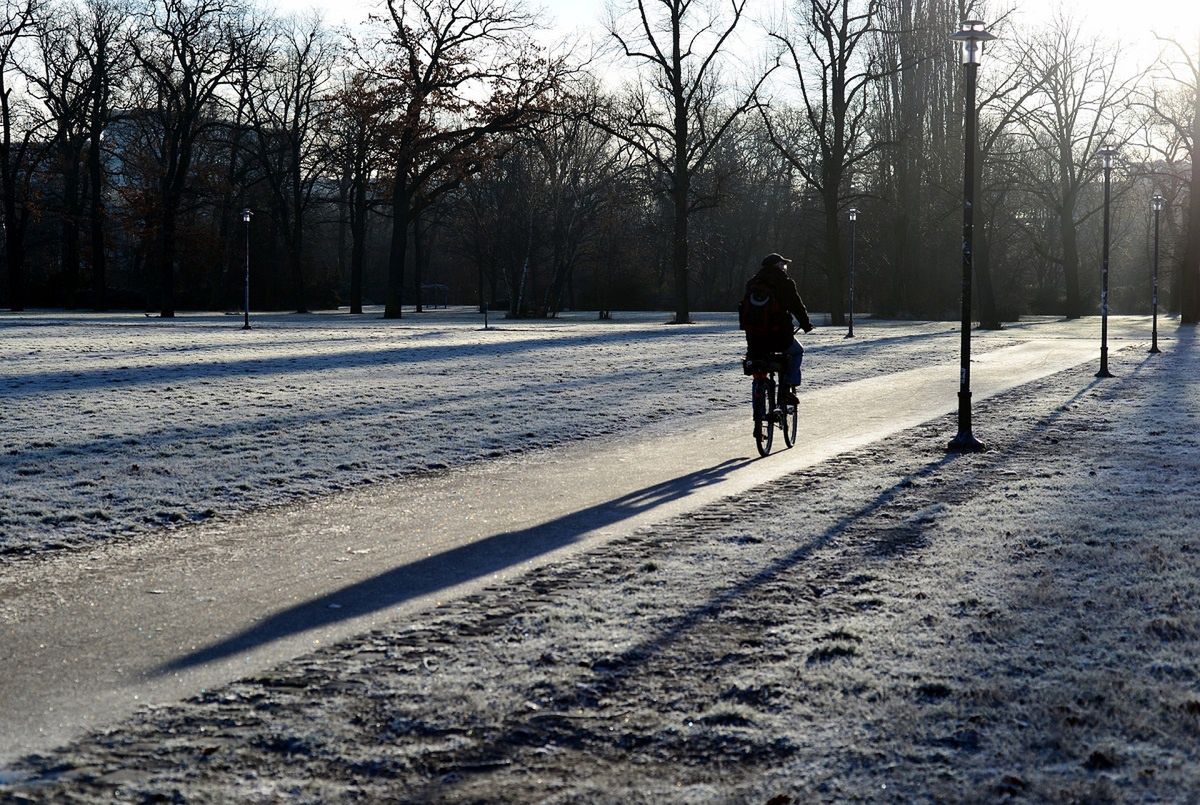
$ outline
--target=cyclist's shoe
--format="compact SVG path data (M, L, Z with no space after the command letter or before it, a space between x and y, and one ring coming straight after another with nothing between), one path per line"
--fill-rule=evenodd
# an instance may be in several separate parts
M798 396L791 390L787 390L781 396L781 402L787 405L798 405L799 401Z
M756 440L764 439L763 427L761 424L755 424L753 430L753 435Z

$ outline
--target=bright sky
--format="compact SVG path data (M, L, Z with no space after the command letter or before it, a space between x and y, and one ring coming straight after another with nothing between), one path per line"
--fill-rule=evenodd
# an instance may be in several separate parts
M1154 33L1200 41L1200 0L1060 0L1065 8L1073 9L1087 26L1105 38L1124 41L1131 50L1148 59L1159 49ZM604 14L605 0L530 0L541 5L556 21L557 27L564 31L599 30ZM380 0L268 0L268 4L282 12L299 11L315 7L320 9L331 24L356 23L364 19L371 9L381 4ZM1043 0L1009 0L1019 13L1029 26L1047 18L1057 4ZM757 6L764 10L775 6L777 0L754 0L747 9ZM993 3L998 7L1006 4L1005 0L997 0Z
M382 0L265 0L264 4L283 13L303 11L310 8L320 8L327 21L333 24L355 23L363 20L371 10L382 7ZM598 24L603 12L603 0L533 0L533 2L545 7L561 26L569 30L576 27L585 27Z
M1090 30L1109 40L1119 41L1131 51L1147 59L1152 58L1163 47L1155 35L1196 43L1200 40L1200 4L1193 0L1069 0L1063 0L1062 7L1071 11ZM1014 5L1027 27L1049 18L1058 4L1039 2L1035 0L1015 0Z

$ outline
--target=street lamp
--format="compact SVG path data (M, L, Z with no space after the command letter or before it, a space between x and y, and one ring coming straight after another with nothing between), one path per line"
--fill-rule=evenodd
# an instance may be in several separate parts
M1117 150L1109 146L1103 146L1096 152L1103 162L1104 185L1103 206L1102 267L1101 310L1102 323L1100 368L1095 377L1100 378L1109 378L1113 377L1108 367L1107 326L1108 310L1110 223L1110 181L1112 167Z
M1159 233L1160 213L1163 209L1165 200L1161 194L1155 194L1152 199L1152 207L1154 214L1154 237L1152 283L1152 345L1149 353L1158 355L1161 351L1158 346L1157 316L1158 298Z
M854 337L854 325L853 321L854 313L855 249L855 226L858 215L858 208L849 208L848 215L850 224L849 265L849 327L845 338Z
M249 318L249 311L250 293L249 289L250 275L250 223L253 213L249 207L242 210L242 219L244 224L245 234L245 258L244 281L244 321L243 330L247 330L251 329Z
M984 43L997 38L985 30L983 21L965 20L959 31L951 35L951 39L962 44L961 52L964 69L965 96L964 113L964 184L962 262L962 313L960 359L960 386L958 394L958 433L948 446L950 452L976 452L986 448L972 435L970 376L970 343L973 255L973 220L976 140L977 133L976 78Z

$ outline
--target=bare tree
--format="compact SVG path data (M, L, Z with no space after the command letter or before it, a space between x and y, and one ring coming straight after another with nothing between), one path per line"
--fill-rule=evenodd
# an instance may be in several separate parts
M303 19L288 19L281 22L277 37L273 37L266 68L257 75L257 88L249 94L250 116L255 133L255 145L276 218L282 232L289 271L293 306L299 312L307 312L303 260L307 215L315 199L315 194L328 166L328 141L333 109L332 84L337 53L333 43L316 15Z
M59 252L59 279L68 308L77 306L80 287L80 239L82 220L81 180L83 175L83 157L90 129L88 122L92 84L88 69L86 36L88 24L79 7L61 2L47 7L34 24L34 39L37 57L28 59L22 69L34 98L44 106L48 123L47 132L53 155L53 173L57 176L56 201L52 206L60 225Z
M866 56L865 41L875 30L881 0L868 0L861 4L848 0L798 0L793 13L802 32L774 31L769 35L783 46L801 104L799 115L775 115L764 107L761 112L771 140L794 170L819 194L824 220L824 266L833 323L840 325L845 321L841 218L843 204L856 194L850 183L860 165L873 156L884 143L867 137L868 111L873 90L884 74Z
M639 74L622 103L599 108L589 117L594 124L633 147L660 178L660 187L669 196L673 210L671 264L675 287L675 323L690 323L689 278L689 216L696 205L692 181L736 120L756 106L756 93L771 70L763 70L739 99L726 103L721 68L730 59L726 48L743 17L746 0L731 0L729 16L724 18L701 0L635 0L624 8L611 7L607 29L623 57L636 64Z
M1052 251L1062 268L1066 295L1065 312L1068 317L1079 317L1083 311L1079 273L1080 259L1078 239L1079 225L1098 210L1097 203L1081 211L1084 191L1093 182L1100 168L1095 152L1104 144L1119 145L1129 137L1123 129L1122 116L1128 111L1138 76L1121 77L1120 52L1084 35L1078 23L1059 14L1050 28L1034 36L1027 51L1027 83L1041 87L1031 98L1036 109L1021 117L1021 124L1031 144L1044 155L1043 169L1029 172L1026 178L1031 192L1039 196L1057 220L1058 248ZM1030 159L1023 164L1032 167L1039 163Z
M107 264L105 192L108 180L103 150L104 133L114 120L114 97L120 90L129 66L130 51L122 34L130 10L125 0L85 0L80 35L81 50L86 63L88 87L85 120L87 148L86 161L89 215L89 260L91 267L92 305L98 310L107 309Z
M351 236L350 284L350 313L361 314L363 301L363 278L369 215L379 194L377 173L384 160L384 147L394 122L393 111L398 100L394 95L394 86L377 80L361 69L356 69L344 77L335 99L337 112L333 120L333 157L346 181L346 200Z
M82 281L80 277L85 194L89 203L90 232L88 258L91 265L91 300L98 310L106 306L103 198L106 180L102 150L103 133L111 121L111 100L125 52L117 40L129 10L118 0L87 0L80 4L65 1L48 7L35 25L36 58L28 58L22 70L33 96L46 109L47 135L52 150L57 200L54 209L59 221L59 284L67 305L73 307L81 301Z
M1012 211L1005 206L1009 196L1019 186L1009 178L1020 173L1019 164L1024 156L1024 144L1018 135L1022 119L1035 111L1030 99L1041 91L1041 82L1029 83L1026 62L1031 57L1028 44L1018 42L1005 48L1000 58L991 59L999 67L989 71L983 98L978 101L982 117L974 164L978 173L975 178L976 200L981 216L975 239L973 266L975 274L980 327L984 329L1001 329L1002 324L993 275L998 256L996 231L1011 217Z
M562 308L568 283L581 258L583 251L599 234L598 221L605 208L613 202L612 188L631 171L630 148L602 130L588 124L583 116L569 111L554 125L534 136L533 143L540 157L544 178L548 223L550 277L540 311L547 316L555 316ZM584 91L584 106L592 105L586 98L594 95L599 89L592 87Z
M224 101L220 92L234 80L256 32L238 24L244 9L237 0L156 0L137 13L138 25L129 41L139 73L139 91L133 95L147 130L143 141L153 152L157 168L155 200L148 210L155 244L151 252L158 280L159 304L162 317L175 316L174 277L179 216L189 184L198 142L208 131L225 124L217 111Z
M492 154L498 135L527 127L546 113L566 70L565 59L547 56L532 38L536 19L507 0L387 0L386 33L383 48L385 57L379 66L381 77L392 83L398 93L398 125L390 146L392 228L384 318L399 318L402 314L403 279L409 227L415 215L480 170Z

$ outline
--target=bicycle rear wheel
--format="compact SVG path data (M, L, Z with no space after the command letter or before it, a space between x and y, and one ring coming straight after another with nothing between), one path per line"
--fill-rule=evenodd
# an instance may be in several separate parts
M773 413L774 407L774 382L770 378L753 380L753 402L756 444L759 455L765 457L770 453L772 447L775 424Z
M780 425L786 447L791 448L795 444L798 426L798 413L797 406L785 402L779 406L780 414Z

